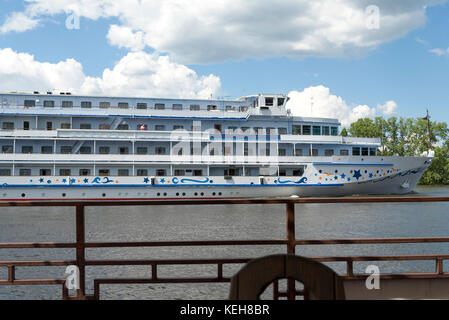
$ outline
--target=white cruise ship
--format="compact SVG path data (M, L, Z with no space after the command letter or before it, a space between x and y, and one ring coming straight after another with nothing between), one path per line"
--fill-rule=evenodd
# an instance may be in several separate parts
M423 173L433 160L429 157L391 157L377 156L380 139L344 137L339 135L340 125L338 119L295 117L286 108L287 96L278 94L253 95L230 101L219 100L164 99L84 96L76 96L66 92L0 93L1 110L0 115L0 201L79 200L124 200L201 199L307 196L338 196L360 194L400 194L412 192Z

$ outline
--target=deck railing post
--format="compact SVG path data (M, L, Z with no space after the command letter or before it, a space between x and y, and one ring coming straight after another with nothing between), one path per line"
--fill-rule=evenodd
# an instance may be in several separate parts
M293 202L287 202L287 231L287 254L295 254L296 239L295 234L295 207ZM289 300L296 300L296 288L294 279L287 279L287 295Z
M76 207L76 258L77 266L79 270L79 289L77 290L77 294L76 299L85 299L85 216L84 205L77 204Z

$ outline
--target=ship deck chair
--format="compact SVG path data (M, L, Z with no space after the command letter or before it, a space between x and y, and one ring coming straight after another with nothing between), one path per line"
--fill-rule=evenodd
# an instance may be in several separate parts
M247 264L235 275L231 279L230 300L258 300L267 287L275 280L288 278L300 281L304 286L308 293L308 298L315 300L344 300L345 298L343 283L340 277L331 269L325 265L317 261L307 258L290 254L279 254L258 258L251 261Z

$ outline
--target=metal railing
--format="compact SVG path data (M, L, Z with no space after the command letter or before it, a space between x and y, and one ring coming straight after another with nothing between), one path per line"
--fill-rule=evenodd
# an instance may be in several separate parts
M221 200L183 200L135 201L73 202L69 201L47 202L24 202L18 203L0 202L0 207L74 207L76 216L76 241L71 243L57 243L49 242L33 243L0 243L0 249L51 248L69 248L76 249L74 260L28 261L0 261L0 267L7 268L8 278L0 281L0 285L61 285L63 299L100 299L100 285L111 284L187 283L228 283L231 279L223 274L223 265L244 264L256 257L216 259L182 259L90 260L85 258L86 249L95 248L191 247L234 246L261 246L278 245L285 246L287 253L294 254L297 246L314 245L383 244L449 243L449 237L352 239L302 240L296 239L295 230L295 204L364 203L402 203L449 202L449 197L401 196L388 196L386 197L350 197L328 198L290 198ZM176 206L197 205L231 205L233 204L278 204L286 206L286 237L281 239L257 240L220 240L198 241L151 241L129 242L85 242L85 207L105 206L161 206L172 205ZM433 255L385 255L363 256L319 256L310 258L323 262L346 262L346 273L340 275L347 280L365 279L367 275L354 273L353 263L361 261L435 261L435 272L382 274L380 279L423 279L449 278L449 273L444 272L443 267L444 260L449 260L449 254L435 254ZM68 266L75 265L79 268L80 286L75 296L69 296L69 292L65 285L67 279L16 279L16 267ZM101 278L93 280L94 295L86 295L86 266L147 266L151 268L151 276L146 278ZM159 267L169 265L216 265L216 275L207 277L178 277L164 278L159 276L158 271ZM308 299L307 288L297 291L294 280L288 279L287 291L283 292L279 291L279 282L273 284L273 299L283 297L294 300L298 295Z

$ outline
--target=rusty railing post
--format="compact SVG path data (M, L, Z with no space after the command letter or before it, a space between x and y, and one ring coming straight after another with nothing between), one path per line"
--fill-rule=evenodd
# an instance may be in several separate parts
M295 254L296 241L295 232L295 209L294 202L287 202L287 213L286 211L287 217L287 254ZM296 288L294 279L287 279L287 294L288 300L296 300Z
M76 206L76 258L77 266L79 270L79 281L80 287L77 291L77 299L85 299L85 216L84 205L78 204Z

